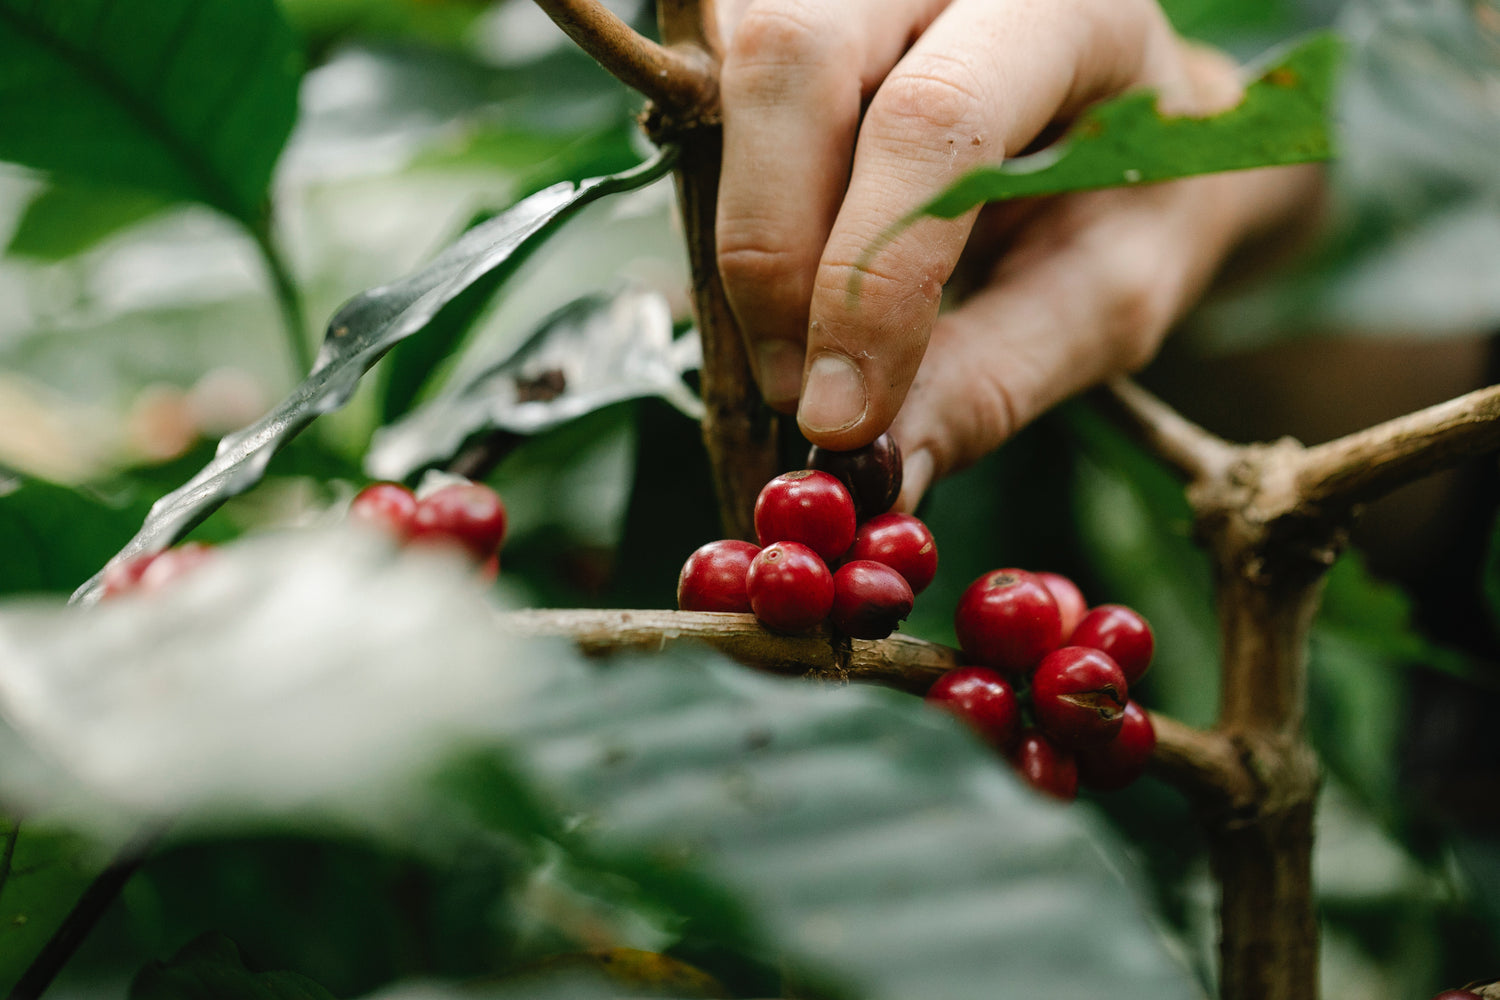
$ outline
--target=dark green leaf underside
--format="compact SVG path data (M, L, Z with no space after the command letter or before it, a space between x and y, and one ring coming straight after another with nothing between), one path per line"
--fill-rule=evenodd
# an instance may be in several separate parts
M272 169L295 118L301 58L293 35L272 0L72 0L66 3L0 0L0 158L97 185L133 188L166 198L203 201L251 225L259 221Z
M455 298L477 283L509 274L530 249L581 207L607 194L636 189L663 175L675 157L669 147L645 164L623 173L575 184L564 182L532 195L493 219L471 229L424 268L404 278L357 295L338 310L330 322L313 371L259 421L221 440L215 458L188 482L155 503L143 526L116 558L158 551L173 543L226 500L253 487L262 478L273 455L319 415L341 408L353 394L364 374L399 341L424 329ZM97 594L101 575L97 574L76 591L74 600L91 601Z

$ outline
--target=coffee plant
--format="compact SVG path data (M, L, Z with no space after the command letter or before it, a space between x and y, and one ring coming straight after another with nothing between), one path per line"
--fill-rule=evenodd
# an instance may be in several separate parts
M0 289L0 985L12 1000L547 997L1310 998L1500 995L1500 843L1494 835L1493 665L1427 614L1433 601L1477 628L1500 607L1500 562L1465 534L1472 575L1441 579L1420 605L1370 571L1351 535L1366 504L1500 449L1500 388L1485 388L1323 441L1238 444L1205 429L1130 379L1114 381L1049 413L979 465L937 485L917 516L894 512L902 459L888 438L857 454L813 449L761 402L714 263L720 41L710 3L574 0L0 0ZM1314 32L1261 58L1237 106L1205 118L1164 115L1147 92L1093 106L1049 149L963 174L867 248L867 264L909 225L999 202L1329 158L1340 41ZM1369 247L1421 214L1477 217L1494 160L1483 136L1459 128L1448 173L1359 217L1276 292L1238 300L1244 316L1329 315ZM1382 15L1355 3L1348 108L1418 107L1424 127L1449 126L1469 109L1373 69ZM1179 30L1241 48L1292 36L1298 17L1274 3L1165 3ZM1489 302L1448 265L1427 276L1477 316ZM1429 40L1473 47L1468 21L1432 16ZM1414 138L1379 161L1422 160Z

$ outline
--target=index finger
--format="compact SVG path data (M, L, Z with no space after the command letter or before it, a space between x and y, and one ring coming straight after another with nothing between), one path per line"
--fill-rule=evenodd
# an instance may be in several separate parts
M860 129L850 182L819 263L811 302L803 389L798 416L804 434L817 445L838 449L858 447L880 434L893 421L921 361L943 292L973 225L974 212L954 220L925 218L899 235L869 262L861 257L894 222L970 169L1025 147L1052 121L1070 116L1092 101L1142 83L1163 85L1172 78L1173 34L1156 4L1142 0L1071 0L1039 5L1018 0L957 0L942 13L889 74L872 101Z

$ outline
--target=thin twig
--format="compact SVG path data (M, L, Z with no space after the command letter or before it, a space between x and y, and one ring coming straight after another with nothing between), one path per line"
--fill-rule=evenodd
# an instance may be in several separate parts
M1235 446L1193 423L1130 379L1119 378L1105 384L1100 394L1115 414L1143 445L1191 482L1220 475L1235 461L1237 450Z
M671 116L679 117L703 110L715 102L717 95L717 77L713 59L705 51L691 47L665 47L641 35L597 0L535 0L538 4L565 33L616 78L658 104Z
M0 853L0 894L2 894L11 874L21 825L20 820L14 820L6 835L3 849Z
M1299 459L1296 477L1298 500L1308 504L1353 504L1369 501L1438 470L1500 448L1500 386L1491 386L1305 450Z
M314 359L308 340L306 323L299 289L287 263L279 251L271 234L269 222L253 227L252 234L270 276L281 317L283 331L294 370L293 381L299 381L311 370Z
M100 874L94 878L62 923L18 980L6 1000L38 1000L104 914L118 897L124 886L143 864L159 840L162 832L155 828L127 844Z
M865 682L921 694L942 674L962 664L960 652L949 647L898 634L882 640L847 640L846 647L826 629L797 636L769 632L750 614L648 610L565 610L506 611L497 618L502 628L517 635L568 638L592 656L621 651L655 652L682 642L706 644L749 667L779 674ZM1235 809L1253 800L1258 789L1234 742L1223 734L1202 731L1153 712L1157 741L1154 769L1200 805Z

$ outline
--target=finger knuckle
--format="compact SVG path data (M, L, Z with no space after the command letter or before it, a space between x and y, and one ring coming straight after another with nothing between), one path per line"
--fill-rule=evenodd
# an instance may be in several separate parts
M973 130L978 126L984 103L979 88L970 81L971 74L959 63L943 63L935 66L892 73L878 91L867 120L872 127L880 129L886 138L900 142L930 142L933 136Z
M819 63L827 58L833 34L805 4L783 0L754 5L736 28L731 39L725 71L729 74L751 68L776 68Z
M801 262L799 253L789 248L772 246L764 243L750 243L726 244L721 242L717 255L720 274L726 285L739 288L764 288L785 284L797 270Z

